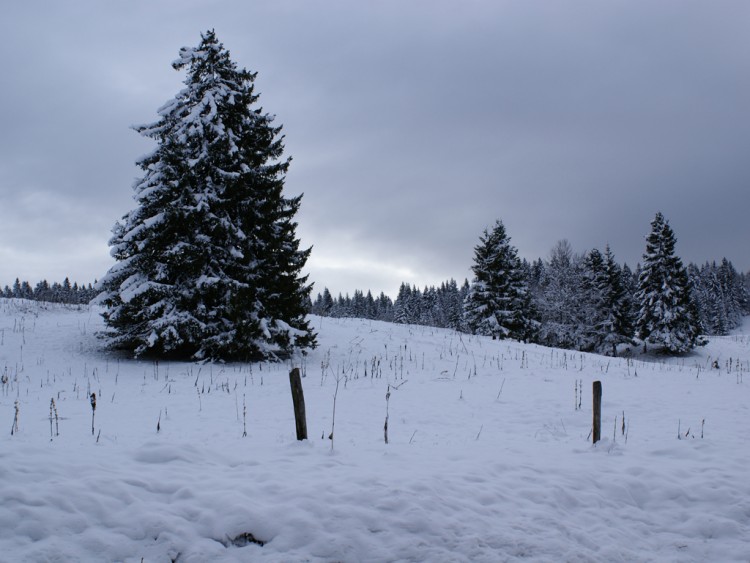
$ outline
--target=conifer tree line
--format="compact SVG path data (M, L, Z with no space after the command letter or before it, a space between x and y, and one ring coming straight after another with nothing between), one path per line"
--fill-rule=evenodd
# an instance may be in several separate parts
M28 281L21 281L17 277L11 288L7 284L0 294L4 298L19 298L37 301L70 304L87 304L99 294L98 290L90 283L86 285L75 282L71 283L67 276L62 283L56 282L50 283L46 280L42 280L32 287Z
M415 286L401 282L396 302L382 292L374 299L370 291L355 290L352 296L339 294L335 299L327 288L319 293L311 304L311 313L322 316L342 318L349 317L410 324L416 324L462 330L463 302L468 292L469 285L466 279L460 287L453 278L436 287L432 285L421 290Z
M115 223L109 243L115 263L95 288L41 282L34 288L18 280L3 296L66 302L88 302L97 293L110 345L140 355L200 360L278 360L316 345L316 335L306 314L358 317L449 328L470 333L616 355L620 347L636 344L679 354L701 343L703 334L727 334L750 312L749 274L738 274L730 261L685 267L675 253L676 237L661 212L654 217L642 261L634 271L618 263L609 246L577 255L564 239L554 246L548 259L521 260L501 220L483 231L474 250L473 278L460 285L453 279L422 290L402 282L396 299L357 290L352 297L332 297L327 287L311 301L312 286L302 271L312 250L301 248L294 219L303 196L287 197L283 189L291 158L284 156L284 137L273 115L260 108L254 82L257 74L238 66L211 29L196 48L183 47L172 68L186 73L185 87L158 110L158 121L133 128L157 147L137 162L143 173L133 186L137 206Z
M337 317L354 317L448 328L500 338L511 338L562 348L616 355L619 346L632 346L635 339L668 352L683 353L701 342L701 335L723 335L740 325L743 316L750 314L750 274L738 273L729 260L684 267L675 253L676 238L664 216L658 212L652 224L642 262L633 272L626 264L619 264L610 246L580 254L575 252L567 240L561 240L552 249L547 259L540 258L532 262L518 258L500 221L482 234L475 250L472 283L467 280L460 286L452 279L436 287L417 288L402 282L395 302L382 293L377 298L358 289L354 294L333 298L327 288L316 296L311 309L313 314Z

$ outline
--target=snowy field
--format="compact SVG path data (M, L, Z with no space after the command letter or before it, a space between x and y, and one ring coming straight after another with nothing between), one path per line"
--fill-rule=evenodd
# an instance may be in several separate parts
M296 442L288 373L291 364L221 365L135 361L102 352L95 333L103 327L97 310L0 300L0 368L5 376L0 404L0 561L73 561L188 562L223 561L404 561L699 562L750 561L750 325L734 336L715 338L688 357L616 359L467 336L445 330L362 321L312 318L321 345L305 359L294 363L302 368L310 440ZM594 447L590 442L592 381L601 380L603 387L602 441ZM97 395L93 436L90 391ZM335 441L330 441L336 383ZM389 444L383 439L387 411Z

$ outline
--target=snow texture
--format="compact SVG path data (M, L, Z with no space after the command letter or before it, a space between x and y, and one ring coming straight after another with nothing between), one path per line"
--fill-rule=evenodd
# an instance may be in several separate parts
M321 345L302 361L309 441L296 442L287 364L154 363L105 355L94 333L103 328L98 307L74 309L15 300L0 301L0 367L7 378L0 397L0 420L8 424L0 440L0 561L223 561L379 561L484 562L513 561L639 562L746 561L750 552L750 449L747 422L750 393L750 336L745 332L711 339L708 345L680 358L609 358L460 334L453 331L359 320L314 319ZM591 384L603 381L603 440L594 446L587 440L591 424ZM338 378L333 451L329 435ZM389 444L383 442L388 390ZM89 391L97 395L93 433ZM18 403L18 428L10 435ZM59 418L49 416L52 398ZM579 409L577 390L584 388Z

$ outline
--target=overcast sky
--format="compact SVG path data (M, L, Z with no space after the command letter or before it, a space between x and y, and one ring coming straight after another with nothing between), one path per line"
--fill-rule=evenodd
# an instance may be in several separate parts
M686 263L729 258L739 270L750 271L750 2L713 0L470 1L191 1L44 1L6 2L0 26L4 44L0 94L0 286L16 279L89 282L101 277L113 263L107 245L113 223L134 206L132 184L140 172L134 161L154 147L129 127L157 120L156 110L180 90L185 75L170 68L181 46L197 46L202 32L212 27L240 66L256 72L261 105L284 125L286 153L294 158L285 185L289 196L304 192L297 229L304 245L314 247L307 269L318 293L325 285L334 293L365 289L395 295L401 280L421 286L469 277L474 248L483 229L501 218L522 258L546 257L557 240L567 238L578 253L609 243L617 259L633 267L641 258L654 213L663 211L678 238L677 252Z

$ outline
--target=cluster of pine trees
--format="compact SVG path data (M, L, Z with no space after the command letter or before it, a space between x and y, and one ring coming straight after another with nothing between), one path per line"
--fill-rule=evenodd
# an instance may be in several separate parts
M311 304L311 313L322 316L362 318L407 324L418 324L460 330L462 326L463 310L463 302L468 292L468 280L459 289L456 280L452 279L437 286L424 287L424 291L402 282L395 302L383 292L375 299L370 291L355 290L353 296L339 294L337 298L333 298L328 289L324 289Z
M334 300L327 289L312 302L312 313L325 316L356 317L449 328L501 338L513 338L561 348L616 354L619 345L632 345L635 338L670 352L684 352L700 342L700 335L723 335L740 324L744 315L750 314L750 274L738 273L728 259L699 267L693 264L684 267L674 252L676 237L661 213L655 216L643 261L633 272L627 265L619 265L608 245L603 252L596 249L578 255L565 239L557 243L546 260L540 258L532 262L519 259L501 222L483 233L475 250L474 279L459 286L454 280L421 290L402 283L395 303L382 294L374 300L369 292L355 291L354 298L340 295Z
M688 265L687 270L702 327L708 335L724 335L741 324L743 315L750 314L750 274L741 274L737 272L731 262L724 258L718 266L715 262L705 264L700 268L693 264Z
M46 280L39 281L33 288L28 281L21 281L17 277L12 287L6 285L2 291L1 298L21 298L30 300L69 304L87 304L99 293L91 284L85 285L80 285L76 282L71 283L67 276L62 283L56 282L50 283Z

